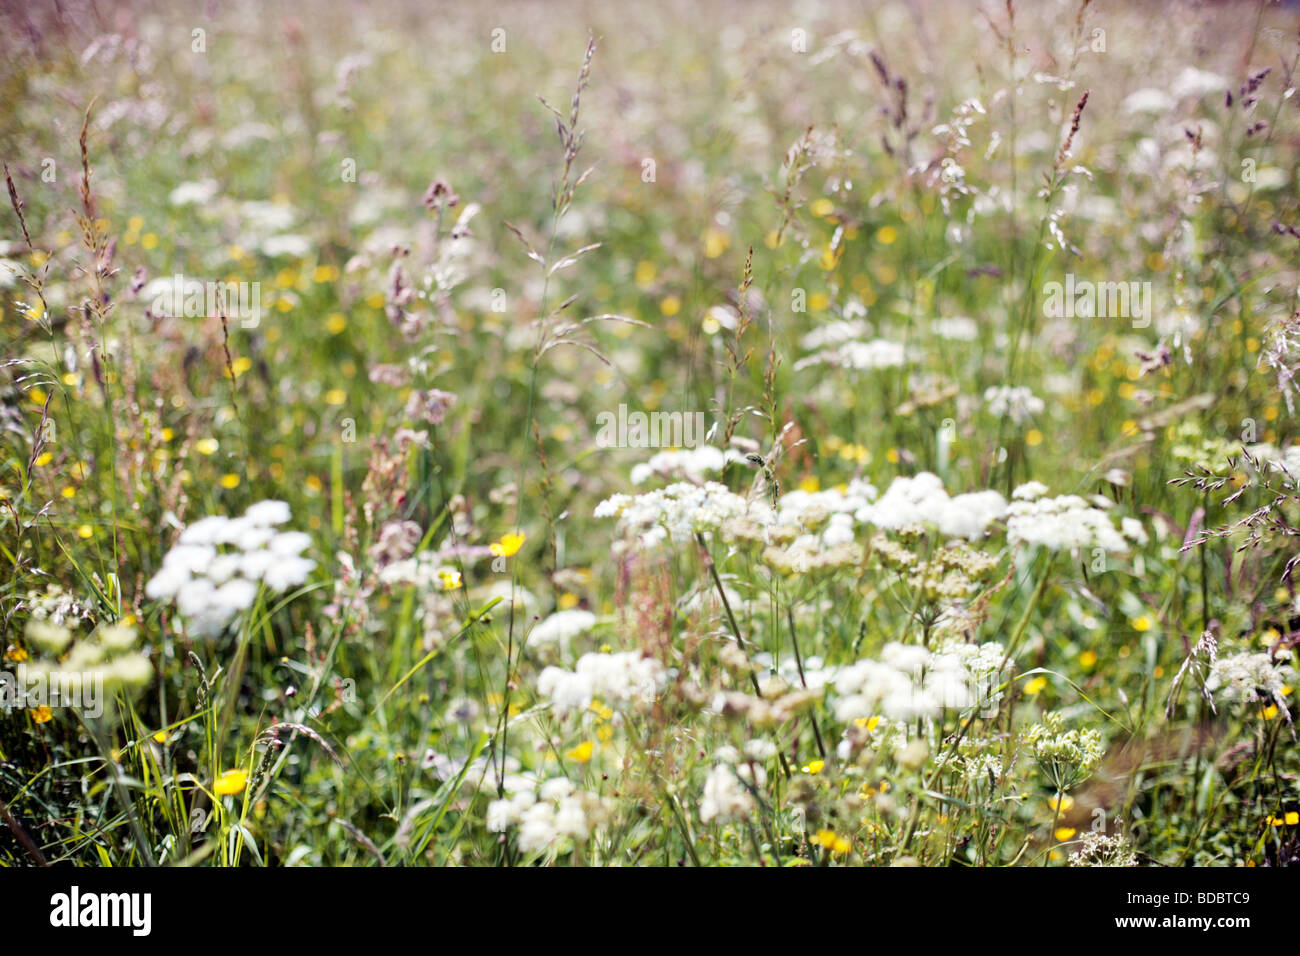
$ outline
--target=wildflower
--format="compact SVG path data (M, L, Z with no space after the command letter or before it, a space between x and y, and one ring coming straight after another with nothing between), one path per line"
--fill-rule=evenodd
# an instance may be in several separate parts
M1029 389L1022 386L1013 386L1004 385L989 387L984 393L984 400L991 414L999 418L1009 418L1014 424L1023 424L1033 416L1042 413L1045 407L1043 400L1035 396Z
M739 776L740 769L719 761L710 771L705 781L700 807L700 820L706 824L716 821L722 823L745 819L755 809L755 802Z
M1066 550L1074 552L1096 548L1111 552L1127 552L1130 547L1124 536L1115 529L1109 516L1079 496L1068 495L1052 498L1040 498L1032 501L1020 500L1012 502L1007 509L1007 539L1012 544L1024 543L1038 545L1053 551Z
M1263 653L1247 653L1218 658L1212 666L1205 685L1207 691L1224 701L1253 703L1260 702L1280 702L1293 669L1288 665L1275 663L1270 655Z
M616 654L588 653L579 659L574 672L553 666L546 667L538 677L537 690L543 696L549 698L556 711L563 714L586 710L597 696L616 710L636 709L651 704L666 682L667 676L661 664L653 658L644 657L638 652L625 652Z
M315 562L300 555L311 542L306 533L276 530L275 526L289 520L288 506L280 501L264 501L251 506L242 517L209 516L193 523L183 530L176 545L164 556L162 568L146 583L145 594L153 600L173 600L189 631L196 636L213 637L219 636L236 616L253 605L260 584L276 594L301 584L315 567Z
M499 541L492 543L489 547L492 554L498 557L511 557L518 553L526 539L526 534L512 532L504 535Z
M231 769L223 772L214 783L214 792L220 796L234 795L243 791L247 783L248 775L246 771L238 769Z
M529 632L526 643L529 648L556 647L563 653L567 655L572 638L588 631L597 623L596 615L586 610L574 609L556 612L538 624Z
M1064 730L1064 718L1058 712L1045 715L1043 724L1035 725L1024 737L1044 773L1053 784L1058 793L1062 793L1086 779L1099 764L1103 755L1100 733L1095 730Z
M1133 867L1138 865L1137 857L1127 839L1119 835L1110 835L1094 831L1088 831L1083 834L1069 858L1070 866L1093 867Z
M985 491L949 496L937 475L922 471L914 477L896 477L879 500L858 510L856 518L886 530L900 530L921 527L935 527L943 536L973 539L985 536L990 524L1002 517L1007 508L1005 500L997 491Z

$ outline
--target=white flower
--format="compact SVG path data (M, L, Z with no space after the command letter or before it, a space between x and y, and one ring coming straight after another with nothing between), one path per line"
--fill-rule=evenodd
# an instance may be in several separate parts
M238 615L253 606L261 583L275 593L303 583L316 564L300 555L311 543L310 537L300 532L276 532L273 527L290 519L289 507L281 501L262 501L251 506L242 517L209 516L197 520L182 530L176 545L163 557L162 567L145 586L145 594L152 599L173 601L188 631L195 636L218 637Z
M1039 545L1053 551L1066 550L1073 552L1101 547L1108 552L1126 552L1130 545L1116 528L1107 514L1079 496L1069 495L1032 501L1015 501L1007 508L1007 533L1010 544L1026 543Z
M1005 500L998 492L992 490L949 496L943 487L941 479L929 472L922 472L914 477L897 477L879 500L858 510L856 518L886 530L899 530L918 527L934 527L944 536L972 539L983 537L991 524L1003 516L1007 507Z
M171 191L168 198L171 205L176 206L203 204L210 202L216 195L218 190L218 185L214 180L207 179L199 182L186 182L179 185Z
M974 341L978 336L979 327L977 322L971 317L959 317L936 318L932 323L932 328L935 334L941 338L953 341Z
M245 512L244 517L258 525L276 525L283 524L289 521L291 517L289 505L285 502L277 500L264 500L249 507Z
M700 818L703 823L736 821L747 817L754 809L754 801L737 775L737 770L726 763L718 763L712 768L705 781L700 807Z
M527 637L527 646L537 648L549 646L558 646L562 653L567 654L571 639L589 630L596 624L597 618L592 612L580 609L571 609L556 612L535 626Z
M1293 672L1289 665L1281 664L1275 665L1269 654L1247 652L1217 659L1212 667L1205 684L1206 690L1223 700L1233 702L1282 702L1282 692Z
M796 370L820 364L862 371L904 366L908 358L907 352L902 344L882 339L874 339L869 341L849 341L800 360L794 366Z
M1024 386L991 386L984 392L984 399L991 414L997 417L1009 417L1015 424L1022 424L1030 419L1033 415L1041 413L1045 407L1044 402Z
M729 455L712 445L702 445L695 448L666 450L656 454L647 461L633 467L630 477L632 484L640 485L654 477L664 477L698 482L703 480L705 474L720 472L729 458L736 461L740 456L733 452Z
M544 669L538 679L538 693L550 699L555 710L562 714L585 710L596 697L615 710L629 710L650 705L666 683L667 675L659 661L634 651L610 654L594 653L583 655L572 672L553 666Z

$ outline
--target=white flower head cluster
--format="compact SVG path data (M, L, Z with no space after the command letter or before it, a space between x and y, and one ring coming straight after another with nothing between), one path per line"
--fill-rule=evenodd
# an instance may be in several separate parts
M936 318L930 326L936 335L947 340L968 342L973 341L978 337L979 325L973 318L962 316Z
M1214 664L1206 681L1206 690L1225 701L1250 703L1259 702L1281 702L1282 693L1293 673L1293 669L1287 664L1275 664L1269 654L1247 652L1219 658Z
M1127 519L1122 524L1123 531L1117 530L1108 514L1075 494L1057 497L1015 501L1007 508L1007 533L1010 544L1025 543L1039 545L1053 551L1067 550L1072 551L1101 548L1108 552L1124 552L1130 549L1130 538L1140 544L1147 538L1140 522L1135 519Z
M594 512L595 517L618 517L620 527L636 531L643 547L651 547L669 539L676 541L688 540L694 533L716 531L727 520L746 517L764 526L772 524L775 518L771 508L761 502L751 502L717 482L708 482L702 485L680 482L660 489L637 495L617 494L599 503Z
M577 790L566 777L555 777L541 784L540 788L521 787L507 797L492 801L487 808L486 825L490 832L504 832L514 825L518 827L517 839L519 848L526 855L554 848L564 837L585 844L594 829L606 819L612 808L612 802L593 793Z
M393 586L410 586L427 592L434 590L454 590L462 585L462 575L457 568L447 563L441 555L433 551L424 551L407 558L391 562L379 570L378 578L382 583Z
M868 522L882 529L895 531L923 527L934 527L944 536L976 539L985 535L990 524L1001 518L1007 510L1007 503L1000 493L990 490L949 496L938 476L927 471L912 477L897 477L877 501L858 510L857 520Z
M575 608L556 612L537 624L529 633L526 642L526 647L535 648L557 647L563 655L568 653L572 638L582 634L591 629L597 622L597 616L589 611Z
M739 821L748 817L756 807L753 797L746 786L746 782L761 788L766 784L766 773L760 765L744 763L733 766L727 759L721 759L710 771L705 781L700 806L700 820L706 824L716 821L722 823ZM720 754L724 758L734 757L734 754Z
M984 399L991 414L999 418L1008 417L1016 424L1022 424L1027 421L1034 415L1042 413L1045 407L1043 400L1037 397L1027 387L1002 385L989 387L984 393Z
M810 492L799 489L792 490L781 496L777 504L777 519L779 524L811 528L827 522L821 533L823 544L830 547L854 540L854 516L875 501L878 493L876 488L868 482L855 478L844 489L833 488Z
M660 662L635 651L616 653L589 653L580 657L573 672L554 666L546 667L538 677L538 693L550 699L555 710L562 715L585 710L597 699L616 711L626 711L648 707L667 683L667 675Z
M799 341L803 350L812 351L829 346L835 346L861 339L870 332L867 323L861 319L839 319L819 324L816 328L803 336Z
M834 709L835 718L842 723L879 715L896 721L938 717L947 709L963 710L978 704L989 705L992 679L1001 667L1004 652L1001 645L991 642L980 645L951 644L933 652L919 645L906 645L894 642L884 646L879 660L866 659L842 669L830 680L838 696Z
M665 450L655 454L646 462L634 466L629 477L633 485L641 485L656 477L660 477L697 482L704 480L704 475L720 472L728 460L743 460L736 452L725 452L711 445L701 445L694 448Z
M146 595L152 599L173 601L190 634L205 637L218 637L238 614L252 606L262 585L275 594L303 583L317 564L301 554L312 542L306 533L280 530L276 527L290 521L290 507L282 501L267 500L250 506L242 517L208 516L186 527L173 548L165 555L162 567L146 585Z
M908 359L907 352L902 344L878 338L867 341L849 341L799 360L795 365L796 370L821 364L842 368L863 371L901 367Z

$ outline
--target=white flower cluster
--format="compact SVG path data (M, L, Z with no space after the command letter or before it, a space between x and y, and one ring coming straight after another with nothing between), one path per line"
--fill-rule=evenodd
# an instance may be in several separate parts
M990 490L949 496L938 476L926 471L911 477L897 477L879 500L858 510L856 516L859 521L865 521L885 530L899 530L923 527L935 527L944 536L972 539L983 537L992 523L1002 517L1007 508L1006 500L998 492Z
M538 677L538 693L549 699L557 712L564 714L586 710L596 698L614 710L629 710L650 705L666 683L667 675L660 662L635 651L616 653L589 653L581 656L573 672L554 666L546 667Z
M562 654L568 654L571 639L589 630L597 623L597 616L590 611L579 609L559 610L536 625L527 636L526 645L530 648L558 647Z
M1014 501L1007 509L1007 533L1010 544L1025 543L1039 545L1054 551L1101 548L1109 552L1124 552L1130 549L1130 538L1140 544L1145 542L1146 534L1140 522L1135 519L1125 519L1122 523L1123 533L1115 528L1109 515L1076 494L1056 497Z
M967 342L974 341L978 336L979 325L973 318L961 316L934 319L931 326L935 334L941 338L952 341L962 341Z
M1282 693L1292 674L1292 668L1285 664L1275 664L1269 654L1247 652L1219 658L1214 664L1206 681L1206 690L1225 701L1234 702L1278 702L1282 700Z
M965 709L977 704L991 706L997 699L990 695L994 678L1003 663L1004 653L1002 646L992 641L981 645L951 644L933 652L919 645L906 645L894 642L884 646L879 660L863 660L840 670L830 680L838 696L834 709L835 718L842 723L879 715L895 720L939 717L945 709Z
M173 601L190 634L205 637L218 637L238 614L253 605L260 585L277 594L304 582L316 563L301 556L312 540L303 532L277 530L276 526L290 521L290 508L285 502L268 500L250 506L243 516L234 519L223 516L205 517L185 528L174 547L165 555L162 567L146 585L146 595L152 599Z
M730 519L746 517L763 525L770 525L775 517L770 507L760 502L750 502L715 481L701 485L679 482L660 489L637 495L617 494L599 503L594 512L595 517L618 517L620 527L637 531L642 545L648 548L669 539L676 541L689 539L694 533L714 531Z
M461 575L458 569L446 563L442 556L432 551L425 551L408 558L391 562L379 571L378 578L382 583L394 586L409 586L424 590L452 590L461 585Z
M656 477L660 477L697 482L704 480L706 474L721 472L728 460L741 460L741 456L734 452L725 453L712 445L701 445L694 448L665 450L657 453L646 462L634 466L630 476L632 484L641 485Z
M999 418L1008 417L1016 424L1022 424L1034 415L1041 413L1045 407L1043 400L1037 397L1027 387L1002 385L989 387L984 394L984 399L991 414Z
M743 820L751 814L755 807L755 801L746 786L746 782L760 788L766 784L766 773L760 765L745 763L734 766L724 759L713 766L705 781L700 807L700 820L706 824L716 821L722 823ZM724 758L732 755L723 753Z
M795 489L782 496L777 505L777 519L780 524L813 528L825 523L820 533L822 545L830 547L854 541L854 515L877 498L877 489L866 481L854 478L844 489L834 488L811 492Z
M868 341L849 341L799 360L795 365L796 369L823 364L860 371L899 367L905 364L908 355L902 344L879 338Z
M566 777L557 777L546 781L538 789L522 788L489 804L486 816L487 829L492 832L504 832L514 825L518 827L517 841L520 850L527 855L554 848L564 837L585 844L593 831L608 815L613 807L611 801L592 793L577 790Z
M867 323L861 319L839 319L820 324L800 339L800 344L804 350L812 351L829 346L834 346L861 339L870 332Z

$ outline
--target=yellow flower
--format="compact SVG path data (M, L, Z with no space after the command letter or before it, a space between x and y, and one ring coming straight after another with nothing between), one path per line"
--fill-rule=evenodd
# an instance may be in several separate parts
M238 794L243 791L247 783L248 774L245 770L232 769L222 773L214 783L214 789L217 795L221 796Z
M1080 654L1079 658L1079 662L1083 668L1090 669L1095 666L1098 660L1098 656L1094 651L1088 650Z
M1044 675L1039 675L1030 680L1025 686L1025 693L1032 696L1039 694L1047 687L1047 679Z
M1056 796L1051 797L1048 802L1049 806L1053 811L1068 812L1075 804L1074 798L1067 794L1061 796L1058 804L1058 800Z
M1075 828L1067 827L1058 827L1055 832L1055 836L1058 841L1063 842L1071 839L1077 832Z
M447 591L459 589L463 584L462 577L459 571L444 569L438 572L444 590Z
M1135 630L1140 632L1144 632L1150 629L1152 624L1150 619L1146 614L1132 620L1132 624Z
M162 731L160 730L153 735L152 739L157 743L162 744L167 742L167 735L166 731Z
M218 441L214 438L203 438L195 443L195 448L201 455L209 456L215 453L219 447Z
M493 555L500 557L511 557L519 551L526 539L525 533L506 533L499 541L490 544L490 550Z
M5 654L4 658L6 662L19 663L28 660L29 656L25 649L16 645L10 645Z
M50 707L42 705L32 710L32 718L36 723L40 724L52 721L53 713Z
M238 487L240 480L239 475L232 473L227 473L220 478L219 482L222 487L229 490Z
M594 746L591 741L584 741L576 747L567 752L567 756L571 759L583 763L588 762L592 757Z
M802 772L814 775L819 774L824 768L824 761L820 760L812 760L809 764L802 767Z

